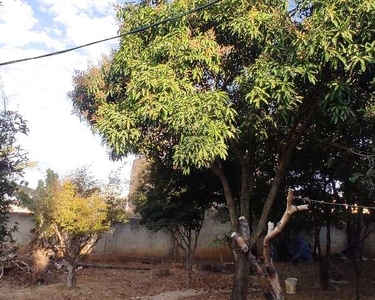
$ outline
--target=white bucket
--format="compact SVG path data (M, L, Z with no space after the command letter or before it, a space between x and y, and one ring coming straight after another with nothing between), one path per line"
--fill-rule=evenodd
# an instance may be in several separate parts
M289 294L296 294L297 280L298 282L297 278L294 278L290 277L285 280L286 288L286 293Z

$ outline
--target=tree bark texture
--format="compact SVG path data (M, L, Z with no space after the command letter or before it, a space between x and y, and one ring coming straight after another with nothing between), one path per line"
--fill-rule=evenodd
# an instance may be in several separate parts
M219 162L218 164L214 163L211 167L214 173L219 179L222 185L224 191L224 195L227 203L230 219L231 225L233 229L239 228L238 227L238 217L236 204L227 178L224 171L223 170L221 165Z
M320 255L319 260L320 258L320 283L323 290L328 290L329 282L330 257L331 247L331 226L330 213L329 208L327 212L326 213L327 218L326 221L326 244L325 255L324 257Z
M319 222L317 225L316 223L314 234L314 259L320 259L321 253L320 235L321 229L321 225Z
M68 270L67 277L67 286L70 287L74 286L76 282L75 275L75 264L73 262L69 262L68 260L67 267L67 272Z
M290 190L287 198L287 206L283 216L276 226L271 222L268 223L268 232L263 243L263 251L265 271L260 267L256 259L251 252L251 247L245 239L248 231L248 223L243 221L243 217L240 218L239 222L241 226L240 234L233 232L231 236L232 242L236 249L244 254L250 266L254 271L258 278L260 287L266 300L283 300L282 291L278 276L273 263L270 252L271 243L282 231L294 213L308 209L308 205L295 206L293 203L293 190ZM243 294L239 293L232 293L232 300L245 300L247 296ZM239 261L240 254L236 260Z
M247 293L249 278L249 263L246 256L242 253L243 252L238 251L237 258L235 261L235 265L233 285L231 297L231 300L247 299Z

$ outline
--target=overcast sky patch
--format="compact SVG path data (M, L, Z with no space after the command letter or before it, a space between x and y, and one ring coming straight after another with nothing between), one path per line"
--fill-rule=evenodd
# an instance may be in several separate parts
M29 153L30 160L38 162L38 166L26 172L26 178L32 187L36 187L37 181L43 177L46 169L50 168L59 173L65 174L79 166L90 165L94 175L100 179L105 180L111 171L121 167L125 163L109 161L106 148L102 147L100 137L92 135L91 130L72 113L72 106L66 94L72 90L72 78L75 70L85 70L89 62L97 62L105 54L109 54L110 50L118 45L116 40L62 55L1 67L0 72L6 94L9 95L9 104L11 108L19 110L28 123L30 130L29 135L20 139L23 146ZM0 61L5 61L38 55L67 48L100 39L116 35L117 29L114 9L112 2L99 0L68 0L64 1L48 0L34 0L26 2L19 0L3 0L3 4L0 8ZM122 169L123 180L127 182L132 164L127 163Z

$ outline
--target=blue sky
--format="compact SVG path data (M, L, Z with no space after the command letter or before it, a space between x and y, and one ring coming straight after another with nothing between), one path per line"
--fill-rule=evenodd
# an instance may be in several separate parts
M101 146L100 138L93 136L89 128L76 117L71 114L72 106L66 94L72 89L72 78L75 69L85 70L89 62L97 63L103 54L109 53L110 49L117 46L117 41L112 41L62 55L1 67L0 74L5 93L9 96L9 108L18 110L28 122L30 132L27 137L20 137L20 142L29 155L30 160L39 162L37 167L27 170L26 177L31 187L35 187L39 179L44 177L45 169L50 168L63 175L80 166L89 165L93 173L97 178L105 180L110 172L121 167L124 181L129 180L132 157L123 162L110 162L105 148ZM65 49L73 46L116 35L118 30L113 7L114 1L100 0L2 0L4 6L0 6L0 62L43 54L53 51Z

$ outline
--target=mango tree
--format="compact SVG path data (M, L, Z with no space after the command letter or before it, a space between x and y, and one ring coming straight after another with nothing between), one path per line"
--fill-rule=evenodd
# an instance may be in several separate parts
M77 114L85 119L111 150L113 159L132 153L171 160L175 166L188 173L191 167L211 169L221 182L227 205L233 230L239 231L239 215L249 220L251 213L251 199L257 189L257 175L267 173L269 177L262 213L256 217L257 224L246 242L250 250L265 228L270 210L287 171L295 148L303 145L303 136L321 120L334 124L350 122L373 101L375 49L374 35L375 5L372 0L296 1L253 1L223 0L214 6L136 34L123 36L117 49L97 66L93 65L73 78L75 87L70 96ZM201 1L176 0L171 3L141 3L137 5L126 5L118 11L120 33L152 23L205 3ZM247 257L242 251L236 251L236 263L232 299L246 299L249 268ZM227 171L236 166L238 180L235 184Z

